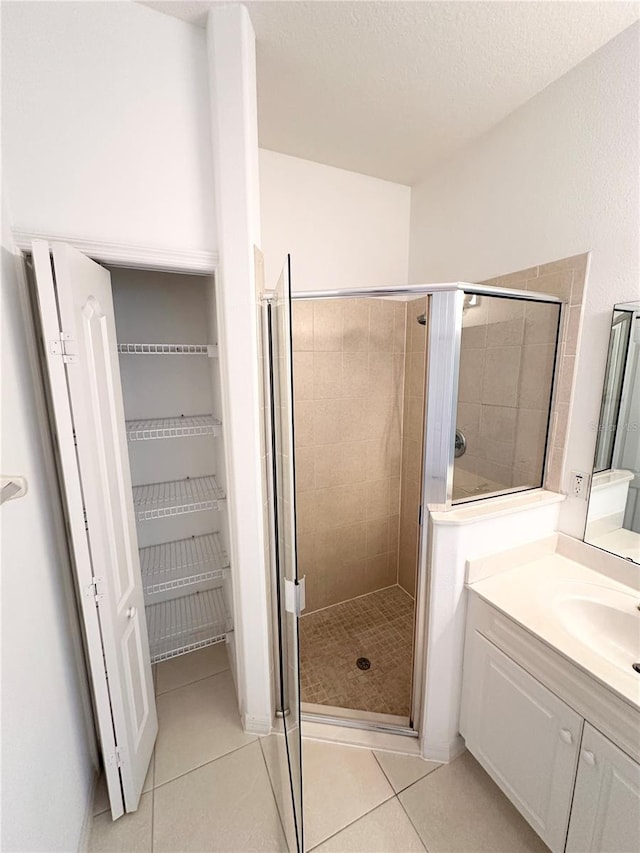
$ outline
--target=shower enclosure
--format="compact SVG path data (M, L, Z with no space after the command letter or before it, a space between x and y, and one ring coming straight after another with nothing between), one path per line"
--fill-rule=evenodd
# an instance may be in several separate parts
M305 610L277 618L285 654L280 669L281 714L313 720L416 736L425 690L429 589L441 567L429 565L429 514L472 501L542 486L560 319L561 302L554 296L471 284L454 283L381 289L331 291L269 296L267 312L284 317L284 332L268 354L273 435L288 446L281 453L273 444L274 505L279 516L280 539L293 544L280 563L293 562L286 582L304 577ZM283 601L287 593L282 571L275 584ZM289 523L294 533L286 534L283 523Z

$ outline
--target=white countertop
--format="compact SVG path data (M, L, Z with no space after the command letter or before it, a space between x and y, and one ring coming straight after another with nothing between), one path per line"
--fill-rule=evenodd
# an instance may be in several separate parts
M640 674L631 669L631 663L640 662L640 594L634 589L558 554L554 553L466 585L469 589L616 693L640 711ZM615 637L615 629L609 630L607 619L628 627L636 656L627 663L628 653Z

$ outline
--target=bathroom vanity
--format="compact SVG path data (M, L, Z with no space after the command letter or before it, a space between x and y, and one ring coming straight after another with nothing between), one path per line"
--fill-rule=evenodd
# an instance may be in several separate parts
M527 549L515 549L511 568L507 553L467 563L468 609L460 729L469 750L553 851L637 851L640 847L640 674L631 667L640 660L640 626L638 568L559 534L527 555Z

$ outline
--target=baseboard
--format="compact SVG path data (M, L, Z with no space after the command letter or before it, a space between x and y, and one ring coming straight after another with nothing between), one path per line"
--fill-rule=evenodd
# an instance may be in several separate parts
M253 734L259 736L265 736L271 733L272 729L272 722L271 717L258 717L246 714L242 714L242 723L244 731L248 734Z
M302 723L302 734L304 739L317 740L334 743L340 743L348 746L394 752L420 756L419 739L415 737L408 737L404 735L371 731L363 729L305 720Z
M459 734L450 742L434 744L423 741L422 748L422 757L427 760L449 763L463 753L466 749L463 737Z

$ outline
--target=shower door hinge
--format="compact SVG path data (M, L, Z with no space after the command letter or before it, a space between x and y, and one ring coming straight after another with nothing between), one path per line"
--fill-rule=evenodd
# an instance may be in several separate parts
M60 332L58 338L49 342L50 352L55 355L61 355L64 363L76 363L78 359L76 342L70 335Z
M305 600L305 576L296 581L285 579L284 583L285 587L285 610L290 613L300 616L306 605Z

